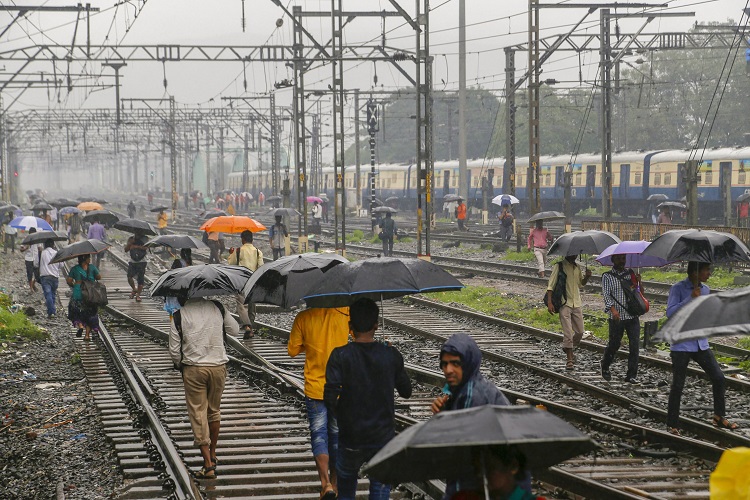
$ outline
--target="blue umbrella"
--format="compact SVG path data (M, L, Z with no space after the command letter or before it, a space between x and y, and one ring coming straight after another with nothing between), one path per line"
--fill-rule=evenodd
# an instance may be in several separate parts
M614 244L606 248L596 259L602 265L612 266L612 255L624 254L626 257L626 262L625 266L629 268L652 267L661 267L672 262L661 257L650 255L642 255L642 253L651 243L647 241L622 241L622 242Z
M37 231L41 230L45 230L52 231L53 229L45 220L37 217L29 216L24 216L15 218L11 221L10 226L16 228L16 229L27 230L33 227L37 229Z
M81 213L81 210L74 206L66 206L68 207L61 208L58 213L62 215L75 214Z

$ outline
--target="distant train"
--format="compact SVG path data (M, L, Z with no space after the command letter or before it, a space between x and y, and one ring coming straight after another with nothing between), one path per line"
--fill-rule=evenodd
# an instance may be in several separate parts
M620 152L613 155L613 211L622 215L645 214L649 204L644 202L652 194L663 194L672 200L678 200L686 194L685 162L689 159L690 150ZM732 201L744 193L750 192L750 147L705 149L699 171L698 186L702 218L721 217L723 213L726 171L731 172L730 185ZM574 211L601 206L602 187L601 182L602 175L601 154L582 154L575 157L572 172L571 204ZM376 194L378 198L399 197L399 208L409 209L416 206L416 166L412 164L379 164L376 168ZM469 205L481 205L482 193L482 178L493 177L493 196L506 192L510 177L503 158L480 159L468 160ZM540 163L540 190L543 210L561 210L564 193L564 173L571 155L542 156ZM439 203L444 195L458 192L458 160L434 162L435 198ZM357 187L361 190L363 199L368 199L370 190L369 165L362 165L359 186L355 185L355 166L346 166L345 186L348 206L353 206ZM270 192L271 179L269 169L249 171L248 188L255 194L260 191ZM516 159L516 196L523 202L527 197L527 156ZM334 175L332 166L322 170L321 191L333 197ZM228 187L236 191L242 188L242 172L235 172L228 175Z

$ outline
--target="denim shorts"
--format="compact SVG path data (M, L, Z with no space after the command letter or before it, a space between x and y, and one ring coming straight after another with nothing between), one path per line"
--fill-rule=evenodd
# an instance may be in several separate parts
M329 417L329 413L323 401L310 398L306 396L305 399L311 436L311 445L314 456L323 455L328 455L331 457L335 457L338 446L338 426L335 418ZM332 467L335 462L331 461Z

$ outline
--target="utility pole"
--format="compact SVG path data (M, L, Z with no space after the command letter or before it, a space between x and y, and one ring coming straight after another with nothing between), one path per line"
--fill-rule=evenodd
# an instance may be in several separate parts
M685 173L687 177L687 189L686 196L688 216L688 225L695 226L698 224L698 177L700 166L700 162L697 160L688 160L685 164Z
M529 115L528 125L529 131L529 162L527 170L527 194L529 202L529 213L534 214L540 211L541 207L539 183L540 137L540 119L539 115L540 101L540 83L539 44L540 39L539 22L539 0L529 0L528 28L529 36L528 68L530 72L528 89Z
M334 157L334 182L335 186L334 213L334 240L337 251L345 257L346 251L346 206L344 144L344 122L343 53L343 32L344 24L342 8L342 0L331 0L331 19L332 33L331 42L332 58L331 62L332 70L333 135ZM341 240L339 245L339 228L338 224L339 206L341 217Z
M466 114L466 29L465 6L465 0L459 0L459 100L459 185L458 194L466 200L467 206L469 202L469 194L467 160Z
M361 183L361 170L360 137L359 109L360 105L359 100L359 89L354 89L354 107L355 157L355 174L356 196L356 207L358 211L361 209L362 204L361 189L360 190Z
M612 213L612 140L611 117L612 112L611 95L611 64L610 41L610 8L600 10L600 73L602 85L601 89L601 107L602 171L602 213L606 224L611 221Z
M176 134L175 113L175 101L173 96L170 96L169 101L170 108L169 111L169 121L168 126L169 134L168 138L170 149L170 168L172 205L172 221L175 222L178 201L177 182Z
M367 103L367 123L369 136L370 156L370 164L371 168L370 175L370 209L371 227L374 233L376 224L376 215L374 211L375 207L375 180L376 176L375 161L375 147L376 145L375 136L378 131L378 114L377 105L371 97Z
M243 164L242 187L242 192L247 191L247 187L249 172L248 143L249 127L246 123L244 126L243 141Z
M224 128L219 126L219 137L218 160L218 181L217 186L219 191L224 189L225 174L224 169Z
M306 117L304 87L304 64L303 45L304 39L302 30L300 29L301 23L294 22L294 68L293 107L295 142L295 171L297 198L297 206L302 214L298 219L298 236L300 253L307 251L307 190L306 167L306 132L305 121ZM300 20L302 8L294 5L293 10L296 19Z

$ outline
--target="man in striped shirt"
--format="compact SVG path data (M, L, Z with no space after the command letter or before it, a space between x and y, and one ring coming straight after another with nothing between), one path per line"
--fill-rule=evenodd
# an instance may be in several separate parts
M622 288L632 282L632 277L636 276L638 286L640 286L640 276L625 268L626 256L622 254L612 256L613 269L602 275L602 292L604 300L604 309L609 315L609 341L604 353L601 363L601 375L607 381L611 380L611 374L609 369L621 344L623 334L627 333L629 345L628 368L624 380L629 383L634 384L638 383L637 376L638 369L640 324L638 316L630 314L626 309L627 301Z

